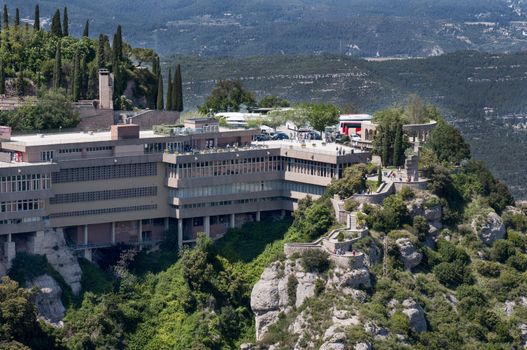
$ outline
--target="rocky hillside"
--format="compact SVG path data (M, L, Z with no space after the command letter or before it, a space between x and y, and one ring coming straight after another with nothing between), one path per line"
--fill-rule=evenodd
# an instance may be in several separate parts
M527 281L525 277L527 266L527 208L508 206L498 209L499 214L489 206L488 198L483 196L467 197L463 209L455 208L436 186L437 174L431 176L430 190L416 190L405 187L384 201L383 205L348 203L355 211L347 214L358 218L357 224L348 225L342 232L364 232L344 248L335 248L328 243L345 246L348 239L346 234L333 240L331 234L317 244L310 245L286 244L284 258L267 266L252 291L251 306L255 314L256 342L242 345L241 349L336 349L518 349L527 347ZM466 179L476 174L466 169L448 175L457 189L483 185ZM451 215L457 212L454 223ZM347 256L347 264L341 260Z

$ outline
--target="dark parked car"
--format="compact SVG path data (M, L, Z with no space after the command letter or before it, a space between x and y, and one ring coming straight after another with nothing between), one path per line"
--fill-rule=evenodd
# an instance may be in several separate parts
M273 135L272 139L275 140L282 140L289 139L289 136L285 133L281 132L279 133L275 133L277 134Z
M267 141L271 140L271 137L267 134L260 134L256 136L255 137L255 141Z

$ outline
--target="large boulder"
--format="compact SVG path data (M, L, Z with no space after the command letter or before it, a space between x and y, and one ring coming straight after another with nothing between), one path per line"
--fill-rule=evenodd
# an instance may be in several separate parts
M280 279L280 267L279 263L275 263L264 269L260 279L253 287L251 295L251 307L254 312L263 312L277 310L281 304L280 301L279 285Z
M501 217L494 212L490 212L485 215L480 215L476 217L472 220L471 226L479 238L483 243L487 245L491 245L497 240L504 238L506 231L505 226Z
M333 286L338 289L346 288L359 289L367 289L371 287L371 283L370 274L367 269L361 269L349 270L336 267L334 273L328 281L328 285Z
M296 299L295 306L300 307L307 298L312 298L315 294L315 284L320 274L303 272L299 272L295 274L295 276L298 282L296 290Z
M401 259L406 269L411 269L419 265L422 260L422 253L418 252L416 248L409 238L404 237L396 240L396 244L400 254Z
M32 289L36 287L37 291L34 295L32 300L36 307L38 312L38 315L45 320L50 323L58 325L63 318L65 313L65 308L62 303L61 298L62 294L62 290L56 280L49 275L45 274L37 277L30 282L26 283L26 287Z
M427 325L425 317L425 313L422 307L416 302L411 298L403 301L402 305L403 307L402 313L408 316L410 322L410 326L414 331L418 333L423 332L427 330Z

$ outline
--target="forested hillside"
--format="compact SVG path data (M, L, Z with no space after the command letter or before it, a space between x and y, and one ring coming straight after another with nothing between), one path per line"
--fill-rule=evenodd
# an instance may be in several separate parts
M95 34L112 31L118 23L126 23L126 39L134 45L150 47L163 54L186 54L244 56L287 53L291 54L337 53L363 57L386 56L427 56L463 49L475 49L489 51L514 51L523 49L527 46L523 32L525 28L525 5L522 1L512 0L459 1L449 0L436 1L428 0L373 0L335 0L313 1L307 0L265 1L203 0L197 1L177 0L159 1L120 0L104 1L104 8L98 3L85 0L46 0L40 2L45 17L49 18L53 8L68 6L72 11L72 32L80 34L83 29L82 24L88 18ZM8 5L20 7L25 12L31 11L32 4L19 0L9 0Z

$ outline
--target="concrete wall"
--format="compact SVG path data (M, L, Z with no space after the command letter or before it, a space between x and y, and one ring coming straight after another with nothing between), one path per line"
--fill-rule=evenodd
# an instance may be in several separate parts
M145 130L150 129L155 125L159 125L163 124L170 125L176 124L179 122L180 112L170 111L149 110L149 111L140 112L140 113L134 116L127 116L125 120L127 124L135 124L139 125L141 130Z

